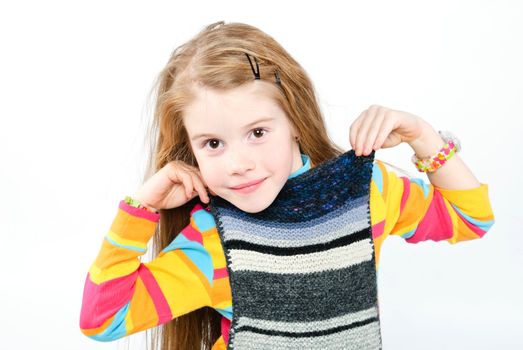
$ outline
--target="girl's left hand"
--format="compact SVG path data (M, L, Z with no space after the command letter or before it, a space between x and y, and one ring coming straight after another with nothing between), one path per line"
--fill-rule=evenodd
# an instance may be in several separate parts
M350 141L352 148L357 156L370 154L372 150L376 150L380 148L386 148L393 147L403 142L410 142L418 138L427 124L424 120L417 116L406 112L391 109L377 105L371 105L368 109L364 110L352 124L350 128Z

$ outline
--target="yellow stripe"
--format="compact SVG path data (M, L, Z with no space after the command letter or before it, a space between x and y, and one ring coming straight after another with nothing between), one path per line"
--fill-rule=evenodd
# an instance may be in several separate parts
M392 176L396 176L396 174L388 171L384 164L380 161L377 161L378 166L381 171L382 177L382 194L384 202L387 203L388 198L389 182L389 177Z
M211 350L226 350L227 345L225 344L224 340L223 335L220 335L220 336L216 341Z
M128 213L121 209L118 209L117 215L114 219L111 225L110 230L117 233L121 235L123 234L129 239L136 241L147 243L154 234L157 224L157 223L141 217L134 216Z
M228 308L232 306L232 301L230 300L225 300L225 301L217 303L214 306L213 304L213 308L218 309L224 309Z
M92 282L96 284L100 284L106 281L116 278L128 275L136 271L140 265L140 261L136 261L132 263L126 262L125 265L114 265L104 270L102 270L94 264L92 264L89 270L90 278Z
M492 217L493 212L489 198L488 191L488 184L480 183L479 187L468 189L452 189L452 190L435 187L444 197L444 198L452 203L457 204L458 208L467 215L475 218Z
M401 197L404 191L404 182L393 172L384 173L383 188L383 199L385 204L386 212L384 232L385 235L394 234L401 234L397 232L391 233L400 216L401 204ZM406 228L404 226L401 233L404 233Z
M126 334L130 334L134 329L134 325L132 319L131 310L130 306L125 317L125 324Z
M209 252L211 256L213 261L214 269L226 268L226 261L225 257L221 243L220 238L215 228L212 229L212 235L203 236L203 245L205 249Z
M109 231L107 235L107 236L119 244L129 246L134 246L142 249L146 249L147 248L147 244L142 242L123 238L114 232L110 230Z
M369 203L370 208L371 218L371 225L374 225L384 220L386 215L386 210L385 203L377 185L373 180L370 188L370 205Z
M169 305L173 317L177 317L200 308L211 305L210 294L210 286L205 277L183 252L179 250L175 250L169 252L154 260L145 264L157 282Z

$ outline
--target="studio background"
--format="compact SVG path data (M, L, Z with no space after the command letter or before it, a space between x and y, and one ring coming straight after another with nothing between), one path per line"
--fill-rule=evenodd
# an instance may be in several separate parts
M0 230L2 245L0 304L1 349L145 349L144 332L115 342L103 343L89 339L79 331L79 318L85 277L116 214L119 201L137 190L146 162L145 129L153 109L148 96L153 83L172 51L207 25L220 20L253 24L278 40L308 72L314 84L332 138L345 149L350 149L349 128L354 119L373 103L419 115L438 130L450 130L461 139L463 149L460 155L481 183L487 183L496 222L483 238L452 245L444 241L409 244L399 237L389 237L382 248L378 281L383 349L514 349L523 347L520 335L523 328L522 217L519 202L523 195L520 183L521 175L523 72L523 7L518 1L379 1L265 2L85 1L51 1L1 2L0 25L2 52L0 56L0 194ZM406 143L393 148L377 150L376 157L406 170L413 176L429 181L425 174L418 173L410 161L412 150Z

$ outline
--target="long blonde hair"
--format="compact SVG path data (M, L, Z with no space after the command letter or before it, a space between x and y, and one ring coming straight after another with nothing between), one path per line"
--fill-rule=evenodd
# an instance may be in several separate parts
M231 89L253 80L254 76L246 54L257 58L261 80L275 84L275 72L279 73L281 83L274 91L274 98L281 105L300 139L299 143L300 151L310 157L311 167L341 154L345 151L335 144L328 135L312 83L306 72L276 40L256 27L241 23L227 23L220 21L205 27L194 37L174 50L165 66L158 76L154 86L155 93L154 112L149 129L150 151L144 181L172 160L180 160L197 167L197 162L192 152L187 133L182 121L182 111L192 100L191 84L197 83L210 88L221 89ZM169 322L153 329L152 348L156 349L159 344L162 350L183 349L210 349L221 333L220 325L221 315L210 307L204 307L184 315L179 315ZM190 211L198 196L181 207L160 210L161 218L154 238L152 252L156 255L173 240L190 221Z

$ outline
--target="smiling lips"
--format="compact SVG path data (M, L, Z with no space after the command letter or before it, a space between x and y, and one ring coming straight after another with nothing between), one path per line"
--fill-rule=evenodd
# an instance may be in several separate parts
M257 189L263 182L266 178L262 178L262 179L251 181L235 187L230 187L234 190L241 193L248 193L253 191Z

